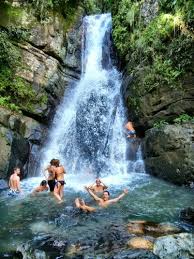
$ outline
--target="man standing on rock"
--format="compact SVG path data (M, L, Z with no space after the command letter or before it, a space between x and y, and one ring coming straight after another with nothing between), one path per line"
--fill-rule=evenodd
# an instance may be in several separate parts
M20 169L19 167L15 167L13 170L13 174L10 177L9 182L10 192L9 190L9 195L15 195L21 192L22 191L20 187Z

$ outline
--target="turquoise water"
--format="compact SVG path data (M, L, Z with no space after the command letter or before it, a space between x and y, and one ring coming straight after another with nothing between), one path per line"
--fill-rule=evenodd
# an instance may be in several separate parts
M8 197L5 191L1 193L0 200L0 230L0 252L15 250L17 246L27 241L44 235L48 235L58 240L68 240L73 243L85 239L94 240L108 226L112 224L124 224L133 219L142 219L157 222L170 222L180 224L179 217L180 210L193 205L194 195L194 191L181 187L175 186L144 174L135 173L129 177L119 184L109 182L109 188L111 193L111 197L115 197L121 193L122 189L127 187L129 191L128 195L121 200L118 204L105 209L100 209L96 212L92 214L81 213L74 209L74 199L77 197L83 197L88 204L92 205L96 205L84 190L81 183L77 189L72 188L79 184L75 183L65 189L65 202L61 204L57 203L50 193L40 193L33 197L30 194L31 190L38 184L41 178L33 178L25 180L22 185L23 186L24 194L16 198ZM103 180L107 183L111 178Z

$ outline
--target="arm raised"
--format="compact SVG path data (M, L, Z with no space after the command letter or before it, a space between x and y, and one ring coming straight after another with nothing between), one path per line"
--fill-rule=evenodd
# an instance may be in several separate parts
M116 198L109 200L109 202L110 204L115 203L122 199L127 193L128 195L128 190L126 189L124 189L122 194L121 194Z
M101 201L102 199L98 197L98 196L93 193L89 187L85 186L85 188L88 192L93 198L95 201Z

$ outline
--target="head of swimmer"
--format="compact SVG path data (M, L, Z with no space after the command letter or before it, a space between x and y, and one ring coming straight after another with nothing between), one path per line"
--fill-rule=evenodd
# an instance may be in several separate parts
M50 162L51 167L52 166L59 167L60 161L57 159L52 159Z
M103 192L103 197L101 198L105 201L108 201L110 196L109 190L108 192L107 190Z
M13 173L16 173L19 177L20 173L20 168L19 167L15 167L13 170Z
M101 185L101 181L98 177L95 182L96 182L96 186L100 186Z
M47 186L47 182L48 181L44 180L40 183L40 186Z

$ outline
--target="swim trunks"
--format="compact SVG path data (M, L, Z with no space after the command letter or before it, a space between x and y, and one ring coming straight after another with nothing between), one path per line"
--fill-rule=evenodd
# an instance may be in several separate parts
M52 180L48 180L48 184L50 189L50 192L53 192L54 190L55 185L56 183L54 179Z
M17 196L20 192L17 190L10 189L8 193L9 196Z
M67 183L63 180L58 180L56 184L60 183L62 186Z
M135 130L128 130L127 133L128 135L133 136L136 134Z

